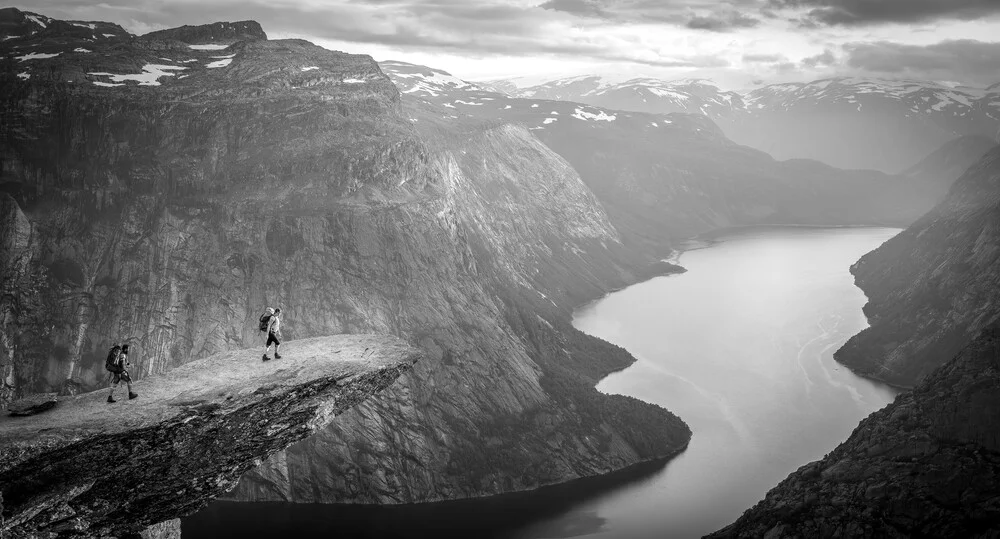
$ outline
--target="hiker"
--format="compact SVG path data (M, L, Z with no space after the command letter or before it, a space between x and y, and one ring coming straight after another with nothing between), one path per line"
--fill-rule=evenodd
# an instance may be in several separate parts
M267 321L267 338L262 361L269 361L268 352L272 343L275 345L274 359L279 359L282 357L278 351L280 344L281 333L280 328L280 321L281 308L275 308L273 313Z
M112 403L116 402L113 396L115 390L121 381L126 381L128 392L128 400L134 399L139 396L132 391L131 379L126 368L131 365L128 361L129 345L125 344L121 346L115 344L110 350L106 362L106 368L111 374L111 379L110 390L107 402Z

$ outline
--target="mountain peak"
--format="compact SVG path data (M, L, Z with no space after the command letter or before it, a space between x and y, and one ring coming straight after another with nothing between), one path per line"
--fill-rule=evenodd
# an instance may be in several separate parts
M190 44L220 43L229 43L247 40L266 40L267 36L258 22L250 20L233 22L217 22L209 24L191 26L187 25L148 33L143 35L143 39L164 40L175 40Z

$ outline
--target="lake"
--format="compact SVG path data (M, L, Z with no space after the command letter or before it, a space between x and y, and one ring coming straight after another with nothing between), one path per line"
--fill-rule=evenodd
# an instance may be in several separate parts
M655 278L614 293L578 310L573 321L576 328L629 349L639 362L600 381L599 391L629 395L663 406L681 417L694 431L688 450L665 465L649 465L615 476L520 494L483 499L396 507L217 502L183 523L184 538L215 537L224 530L228 536L278 537L290 533L369 537L408 537L456 533L474 537L506 537L524 539L582 536L621 539L656 537L698 537L729 524L798 466L819 458L845 439L861 419L892 401L897 391L857 376L832 360L833 352L867 324L861 309L866 300L849 273L849 265L897 233L899 229L867 228L759 227L732 230L690 243L678 260L687 273Z

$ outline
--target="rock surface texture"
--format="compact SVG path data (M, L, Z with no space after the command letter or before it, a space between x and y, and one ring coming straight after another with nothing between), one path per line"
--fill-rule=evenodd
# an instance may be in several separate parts
M384 389L413 367L421 353L395 337L368 335L347 335L297 340L284 345L283 359L261 362L258 349L227 352L185 364L165 374L150 376L135 384L138 399L107 403L104 390L66 399L58 409L27 418L9 417L0 418L0 490L3 502L0 535L12 538L42 536L124 536L142 532L145 527L195 512L213 498L233 487L241 475L265 458L312 434L337 416ZM146 533L171 527L168 522Z
M912 387L945 361L952 357L982 329L1000 317L1000 147L985 155L956 181L945 200L907 229L861 259L851 268L858 285L870 299L864 309L871 326L853 337L835 355L836 359L864 375L903 387Z
M887 538L931 537L1000 538L1000 342L1000 325L987 327L974 341L911 392L900 394L892 404L864 419L847 440L821 460L803 466L769 492L766 497L732 525L708 537L719 538L829 538L836 537Z

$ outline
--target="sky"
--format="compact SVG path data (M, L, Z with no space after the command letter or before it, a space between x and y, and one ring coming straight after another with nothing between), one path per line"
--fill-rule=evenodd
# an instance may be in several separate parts
M862 76L918 79L981 87L1000 82L1000 0L321 0L33 0L17 7L59 19L111 21L136 34L181 25L252 19L258 21L271 39L302 38L331 49L372 55L376 60L399 60L443 69L467 80L517 79L520 86L578 74L601 74L613 77L708 78L729 90L769 83L813 80L833 76Z

